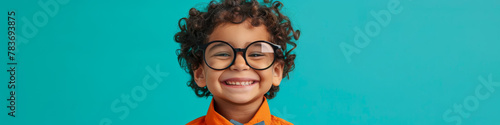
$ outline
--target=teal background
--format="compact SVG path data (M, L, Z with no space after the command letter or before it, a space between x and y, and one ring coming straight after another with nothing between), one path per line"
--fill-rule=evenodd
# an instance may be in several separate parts
M488 78L491 73L493 82L500 82L500 2L495 0L472 1L468 0L400 0L401 13L392 15L390 23L385 27L381 27L379 34L371 38L371 42L358 53L352 54L350 63L345 57L339 45L343 42L354 46L355 26L363 29L368 22L375 20L370 13L386 9L390 0L312 1L284 0L284 12L290 17L295 28L301 30L301 36L297 43L296 69L292 72L290 78L282 82L280 91L275 99L270 100L271 113L295 124L325 124L386 125L390 124L431 125L455 124L444 119L442 115L456 104L462 104L467 96L474 96L476 87L482 85L478 77ZM179 19L188 15L188 10L192 7L202 8L210 1L156 1L152 0L130 1L106 1L90 0L82 1L72 0L65 4L59 3L59 10L54 17L49 16L46 24L37 28L38 32L26 42L18 41L16 57L18 62L16 76L16 118L8 117L7 100L9 91L6 86L9 78L6 54L1 54L1 80L4 85L0 85L0 124L5 125L90 125L97 125L106 117L115 124L148 124L152 125L169 124L184 124L205 114L211 99L198 98L186 84L190 76L178 66L175 51L180 46L173 41L173 35L179 30L177 24ZM124 113L112 111L111 106L114 100L121 99L122 94L129 95L134 88L142 85L143 78L150 75L146 67L156 68L157 65L162 72L169 73L154 89L148 90L145 99L138 102L135 108L128 107L131 111L123 120L119 118ZM478 101L477 109L473 111L466 111L470 116L461 118L463 124L486 125L500 125L500 86L496 86L487 99ZM0 5L2 11L0 25L1 33L7 34L7 11L15 10L17 37L23 37L23 16L33 23L33 15L38 12L45 12L35 0L3 0ZM7 53L7 37L2 37L1 51ZM483 88L482 93L490 92ZM119 106L128 106L120 102ZM460 116L454 113L449 116ZM156 81L151 77L150 82ZM53 0L39 0L43 2Z

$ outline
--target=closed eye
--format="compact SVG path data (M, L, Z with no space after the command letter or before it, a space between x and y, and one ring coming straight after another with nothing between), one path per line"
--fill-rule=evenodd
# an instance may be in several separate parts
M213 56L223 57L227 57L231 56L227 53L218 53Z
M255 53L253 54L249 54L249 57L256 57L265 56L263 54Z

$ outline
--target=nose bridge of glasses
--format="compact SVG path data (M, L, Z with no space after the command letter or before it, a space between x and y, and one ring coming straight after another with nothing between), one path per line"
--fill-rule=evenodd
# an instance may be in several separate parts
M249 66L247 64L246 59L243 53L244 53L245 49L237 48L235 48L236 55L235 53L234 58L233 64L232 62L231 65L228 66L231 67L232 70L245 70L249 69Z
M235 61L239 60L238 59L238 55L241 55L242 59L245 60L245 55L244 54L246 50L247 49L241 48L234 48L235 52L236 52L234 56L235 56Z
M244 52L246 50L243 48L234 48L234 49L236 53L240 52Z
M239 54L240 52L243 58L244 56L244 52L245 54L246 49L242 48L234 48L235 53L235 57L236 59L238 55L241 55Z

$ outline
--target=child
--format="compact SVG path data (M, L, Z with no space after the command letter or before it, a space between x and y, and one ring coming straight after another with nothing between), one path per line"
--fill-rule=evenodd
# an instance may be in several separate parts
M188 123L198 125L202 124L233 125L248 124L252 125L257 124L265 125L278 124L292 124L271 114L266 100L276 97L282 78L288 77L288 73L293 70L295 55L290 52L297 46L292 39L298 40L301 32L293 30L289 18L280 12L283 3L278 1L272 2L265 0L263 5L254 0L223 0L219 2L213 1L209 3L206 12L201 12L193 7L189 12L189 17L180 19L179 24L181 31L174 35L175 41L180 43L181 48L177 50L179 65L192 76L187 85L192 88L198 97L204 97L213 96L207 114Z

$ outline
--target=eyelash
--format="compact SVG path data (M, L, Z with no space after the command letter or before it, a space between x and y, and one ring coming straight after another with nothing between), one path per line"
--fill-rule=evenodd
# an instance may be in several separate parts
M256 57L263 56L263 54L250 54L249 57Z
M219 53L221 54L216 54L213 56L222 56L226 57L231 56L229 54L225 53Z

